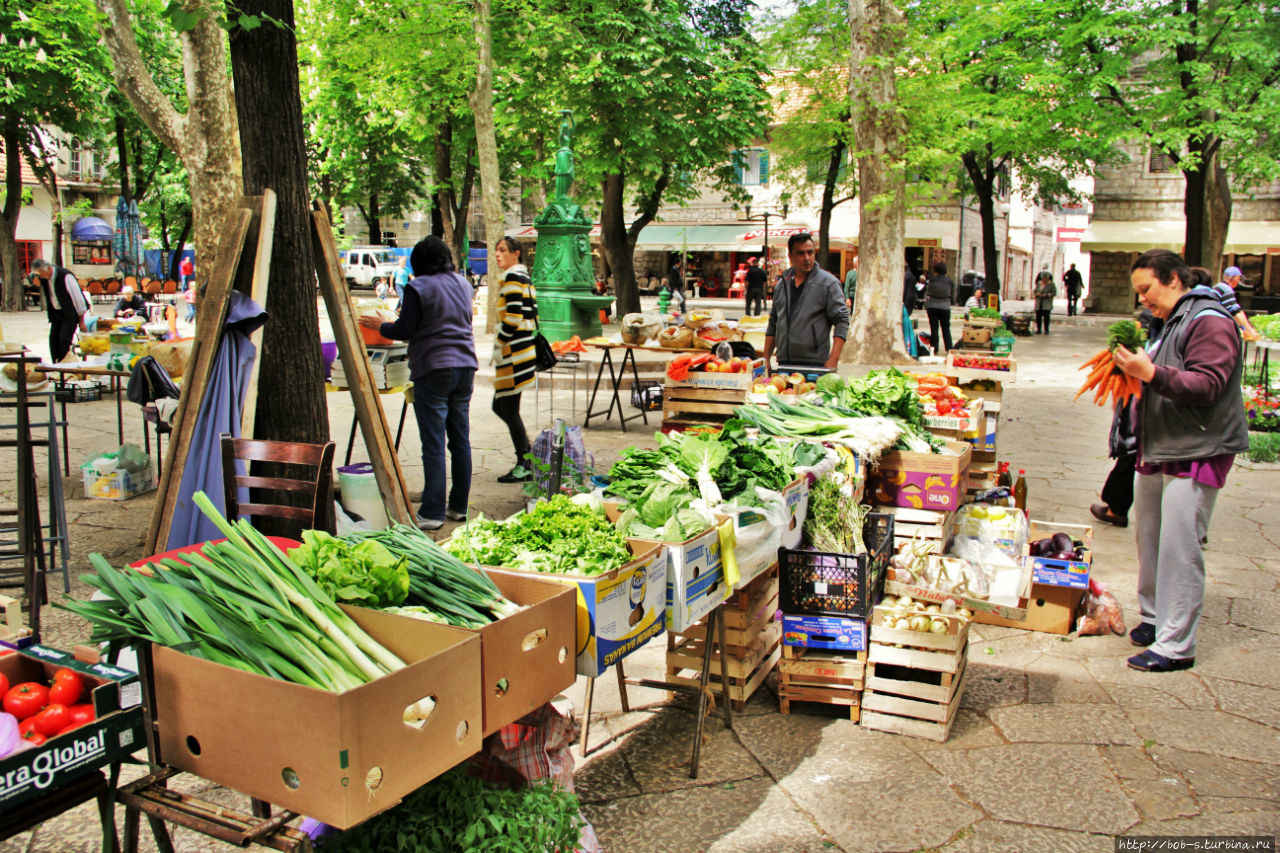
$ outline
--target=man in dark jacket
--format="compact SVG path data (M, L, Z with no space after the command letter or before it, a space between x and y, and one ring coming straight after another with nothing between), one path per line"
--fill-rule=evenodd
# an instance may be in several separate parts
M1082 291L1083 284L1081 275L1077 269L1075 264L1071 264L1063 279L1064 288L1068 302L1068 316L1075 316L1077 312L1077 304Z
M88 306L77 278L70 270L51 264L48 260L38 259L32 263L32 270L43 293L50 325L50 336L49 340L51 361L55 363L60 362L69 351L77 326L83 333L88 331L84 316L88 311Z
M776 349L779 364L813 366L836 367L847 336L849 316L840 282L828 272L816 266L816 251L812 235L801 231L788 239L788 254L793 267L784 273L775 292L767 326L763 356L768 363Z
M754 256L748 259L748 267L746 271L745 284L746 315L760 316L764 310L767 275L759 265L758 259Z

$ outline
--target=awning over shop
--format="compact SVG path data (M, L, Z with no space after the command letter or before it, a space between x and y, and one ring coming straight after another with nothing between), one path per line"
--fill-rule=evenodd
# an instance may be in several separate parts
M926 247L959 250L960 234L959 222L954 220L932 220L908 218L905 223L905 247Z
M1185 222L1181 220L1150 220L1118 221L1096 220L1089 224L1081 243L1082 251L1142 252L1152 248L1166 248L1181 252L1185 243ZM1257 254L1280 253L1280 221L1234 221L1229 224L1224 254Z
M635 247L639 251L707 251L752 252L762 250L766 234L763 224L755 222L741 222L730 224L681 224L661 223L648 225L640 233ZM778 223L767 228L768 244L775 249L783 245L791 235L804 231L816 234L816 230L802 225ZM832 235L829 246L834 250L851 249L856 241L850 238ZM519 239L536 239L537 231L535 227L525 227L508 232ZM592 226L590 237L593 242L599 241L600 225Z
M71 239L87 241L110 240L114 237L115 229L102 219L95 217L82 217L73 224L71 231Z

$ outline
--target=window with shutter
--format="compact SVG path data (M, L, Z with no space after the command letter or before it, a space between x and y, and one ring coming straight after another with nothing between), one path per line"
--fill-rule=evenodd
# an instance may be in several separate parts
M767 185L768 181L768 176L769 156L767 151L758 151L759 164L759 168L758 172L760 185Z
M745 185L744 176L745 151L735 150L732 155L732 163L734 171L735 180L738 185Z

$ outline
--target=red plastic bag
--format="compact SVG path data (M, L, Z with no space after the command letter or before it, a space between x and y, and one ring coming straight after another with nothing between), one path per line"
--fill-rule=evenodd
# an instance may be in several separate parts
M1082 605L1084 612L1077 620L1077 630L1079 635L1104 635L1111 632L1122 636L1125 632L1125 626L1120 606L1114 595L1107 591L1104 584L1090 578L1089 588Z

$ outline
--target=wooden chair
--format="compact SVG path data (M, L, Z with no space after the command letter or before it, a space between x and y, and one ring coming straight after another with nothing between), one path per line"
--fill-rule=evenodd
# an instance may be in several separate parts
M103 282L97 279L94 279L87 282L86 289L89 293L90 297L93 302L101 302L106 295L106 291Z
M104 284L105 288L105 292L108 297L114 297L121 292L122 285L119 279L115 278L110 278Z
M163 294L170 295L176 294L178 290L178 285L176 281L172 280L166 280L163 284L162 290Z
M138 282L136 276L126 276L123 281L123 285L131 287L135 292L139 292Z
M162 282L155 280L148 280L145 284L142 292L151 295L157 295L161 293L162 287Z
M329 504L332 500L332 468L335 446L332 441L321 444L270 441L236 438L224 433L221 438L226 517L233 521L243 516L275 517L295 521L304 529L328 526ZM312 479L237 475L235 460L247 463L262 462L301 466L314 472ZM290 505L286 503L238 502L238 487L299 496L303 505ZM264 498L260 492L251 494L251 501Z

